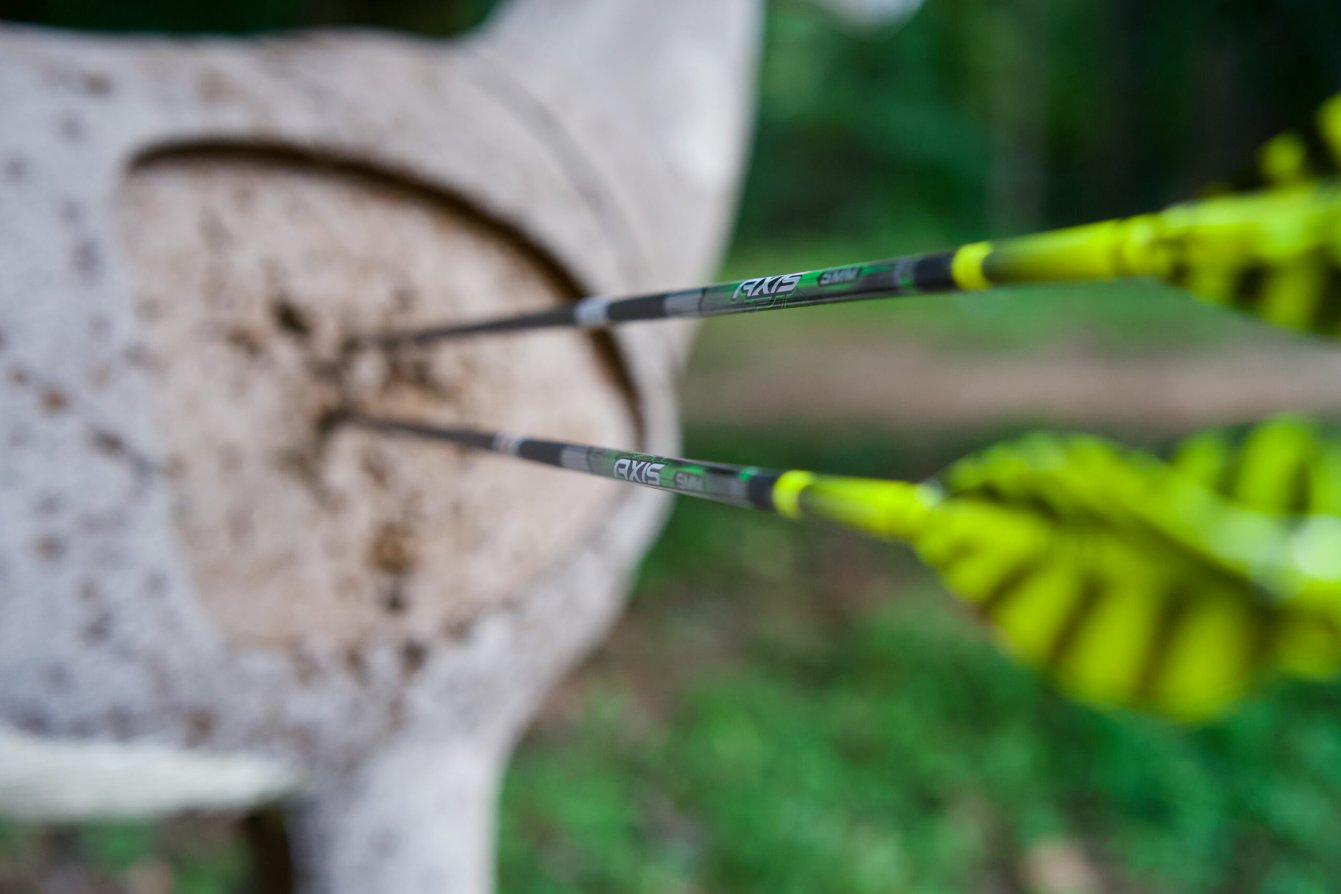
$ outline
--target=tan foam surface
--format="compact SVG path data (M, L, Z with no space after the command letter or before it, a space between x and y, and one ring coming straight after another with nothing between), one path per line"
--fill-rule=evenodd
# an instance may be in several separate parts
M524 587L593 529L618 485L502 458L343 428L321 439L316 422L326 411L349 401L366 411L615 446L635 444L635 423L613 362L589 335L567 332L490 337L448 344L395 361L373 354L339 368L339 345L349 333L547 307L572 298L570 287L524 244L443 197L372 174L332 169L294 156L198 150L145 162L129 174L118 205L155 387L175 496L174 516L206 608L233 641L279 645L296 641L352 646L452 628ZM226 412L197 412L201 403L228 407Z

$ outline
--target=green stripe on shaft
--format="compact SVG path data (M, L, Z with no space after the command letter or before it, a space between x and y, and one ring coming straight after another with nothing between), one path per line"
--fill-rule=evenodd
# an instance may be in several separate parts
M393 435L403 435L514 456L532 462L731 505L774 511L771 491L781 472L747 466L702 462L592 446L455 427L441 427L395 419L349 414L340 420L348 424Z
M535 329L567 327L595 328L611 324L673 318L697 318L872 299L909 296L959 290L951 273L952 251L910 256L736 281L695 288L645 294L614 299L587 298L569 306L546 311L498 317L463 323L355 336L346 343L350 349L427 344L466 336Z

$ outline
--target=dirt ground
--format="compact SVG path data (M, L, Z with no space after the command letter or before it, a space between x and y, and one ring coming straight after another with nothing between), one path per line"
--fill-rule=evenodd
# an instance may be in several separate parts
M1183 355L1124 356L1102 353L1080 342L1048 344L1026 353L992 355L940 349L920 341L864 332L809 332L797 329L765 342L725 344L730 335L705 330L700 351L705 362L692 367L681 390L685 419L701 424L898 428L924 431L1028 425L1113 429L1151 435L1177 434L1200 427L1247 422L1290 410L1326 417L1341 417L1341 351L1321 342L1272 340L1262 345Z

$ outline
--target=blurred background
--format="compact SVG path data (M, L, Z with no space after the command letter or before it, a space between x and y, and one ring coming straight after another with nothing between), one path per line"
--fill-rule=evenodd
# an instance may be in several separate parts
M1189 731L1135 715L1096 712L1064 701L995 651L904 550L685 500L642 568L631 607L600 651L554 694L518 752L507 780L500 822L501 892L1191 892L1334 892L1341 878L1341 686L1277 685L1225 722ZM906 18L857 21L805 0L773 0L768 11L754 154L723 279L899 254L1150 209L1187 196L1244 164L1263 139L1306 118L1341 82L1341 5L1332 0L928 0ZM964 453L1027 427L1068 427L1153 444L1206 425L1250 421L1287 408L1341 417L1341 351L1221 312L1157 284L1122 284L856 305L707 323L682 388L688 456L891 477L926 476ZM245 830L235 818L198 818L165 823L46 828L0 824L0 891L225 893L248 890ZM441 37L466 31L488 15L489 0L248 0L221 5L147 0L0 0L0 19L118 31L251 33L331 24L388 27Z

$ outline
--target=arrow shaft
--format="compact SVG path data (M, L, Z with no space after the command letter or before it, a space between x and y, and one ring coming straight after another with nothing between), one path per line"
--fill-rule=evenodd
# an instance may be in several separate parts
M596 328L638 321L681 318L698 318L862 300L878 297L902 297L963 289L953 276L952 265L956 252L941 252L728 282L687 289L650 293L619 298L589 297L570 305L539 312L499 317L472 322L361 336L351 340L353 347L421 345L454 338L489 333L559 327Z
M703 462L585 445L462 428L433 426L400 420L354 415L346 418L349 423L385 433L450 443L471 449L487 451L554 467L741 507L775 510L772 497L774 486L784 472L745 466Z
M505 455L557 468L734 506L771 511L795 520L810 519L826 521L884 539L906 539L915 533L923 513L940 497L936 487L889 480L820 475L800 470L783 470L690 460L457 427L434 426L402 420L353 414L343 418L345 423L391 435L407 436Z

